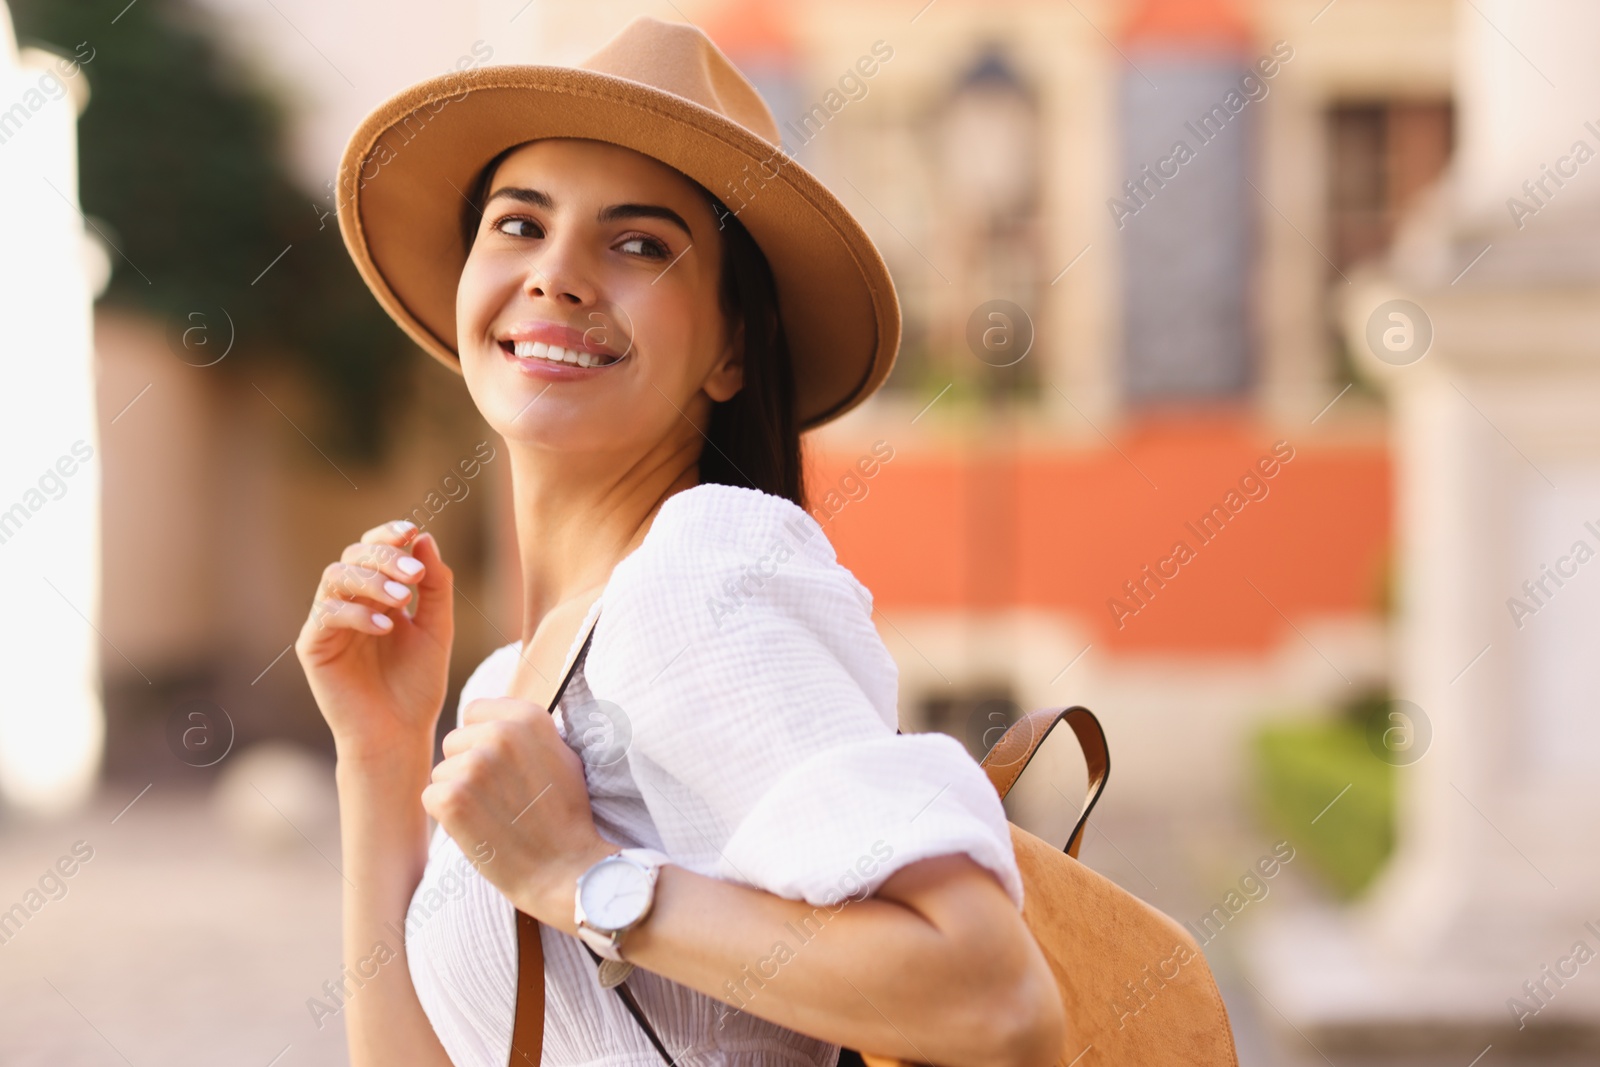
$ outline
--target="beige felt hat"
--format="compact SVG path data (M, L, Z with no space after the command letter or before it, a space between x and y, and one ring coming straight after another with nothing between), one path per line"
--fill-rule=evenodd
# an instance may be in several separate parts
M412 86L383 103L362 122L345 147L337 175L339 229L359 271L384 308L424 350L460 373L454 309L457 285L465 257L458 221L469 186L487 162L513 144L549 137L589 138L618 144L657 159L702 184L736 214L765 254L773 271L781 317L793 356L799 427L811 429L848 411L881 385L891 369L900 341L902 313L885 261L855 218L833 194L782 150L775 119L755 88L697 27L640 15L579 66L495 65L443 75Z

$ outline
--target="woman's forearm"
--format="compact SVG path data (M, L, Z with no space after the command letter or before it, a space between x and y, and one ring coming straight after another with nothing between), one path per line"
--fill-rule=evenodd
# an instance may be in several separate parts
M347 972L360 977L360 987L350 980L343 1012L352 1067L374 1067L401 1063L435 1067L450 1067L450 1062L419 1002L408 971L403 933L408 905L427 863L428 817L418 796L428 781L433 756L431 737L410 751L372 755L341 752L336 766L344 879L342 955Z
M897 872L874 897L844 901L842 907L816 906L669 865L661 869L652 913L624 940L623 955L639 966L724 1001L730 1013L745 1011L793 1030L869 1052L956 1067L1010 1067L1054 1064L1064 1043L1058 993L1048 967L1017 912L987 872L962 856L932 858ZM941 874L955 876L944 883L928 915L885 896ZM569 914L573 879L566 878L550 891L556 898L565 893ZM557 928L573 933L570 919Z

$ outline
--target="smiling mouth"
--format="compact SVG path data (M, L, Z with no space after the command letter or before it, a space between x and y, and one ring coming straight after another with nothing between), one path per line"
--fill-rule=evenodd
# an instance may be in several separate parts
M604 353L596 353L581 349L571 349L542 342L514 342L510 340L500 340L499 344L503 351L521 360L538 360L554 363L562 363L582 367L601 367L620 362L623 357Z

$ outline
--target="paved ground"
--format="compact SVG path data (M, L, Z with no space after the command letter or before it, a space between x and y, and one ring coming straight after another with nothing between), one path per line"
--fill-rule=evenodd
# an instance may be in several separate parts
M65 821L37 824L6 823L0 830L0 907L10 907L80 840L94 853L66 882L66 895L48 901L0 950L0 996L7 1024L0 1027L0 1064L45 1067L239 1064L284 1067L346 1064L342 1027L330 1024L318 1031L305 1004L325 979L339 975L339 874L317 850L338 861L336 825L306 826L308 837L275 854L250 847L220 821L210 796L157 785L118 815L139 790L125 789Z
M306 1004L325 980L337 975L340 890L336 822L308 807L294 809L297 830L284 833L285 847L268 851L222 817L213 796L162 784L135 799L137 787L110 786L88 810L55 822L0 821L0 909L18 902L75 843L83 840L94 852L17 933L0 947L0 1062L11 1067L181 1067L226 1064L248 1067L328 1067L346 1063L342 1026L335 1020L318 1031ZM1225 888L1264 846L1245 827L1195 829L1119 815L1114 809L1099 816L1082 858L1181 919L1205 910L1208 886ZM1326 1057L1290 1031L1282 1041L1272 1010L1237 974L1232 954L1220 936L1210 953L1236 1026L1243 1067L1469 1067L1470 1055L1374 1057L1335 1052ZM1477 1067L1574 1067L1585 1060L1518 1060L1492 1049ZM1295 893L1288 871L1277 892Z

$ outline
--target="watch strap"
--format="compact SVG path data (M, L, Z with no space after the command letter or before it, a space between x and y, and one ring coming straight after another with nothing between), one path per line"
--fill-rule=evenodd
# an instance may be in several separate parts
M647 847L630 847L620 850L617 854L639 862L657 867L661 865L673 862L670 856L659 850Z
M623 960L601 959L598 968L598 983L603 988L612 988L622 983L634 969L635 965L629 961Z

